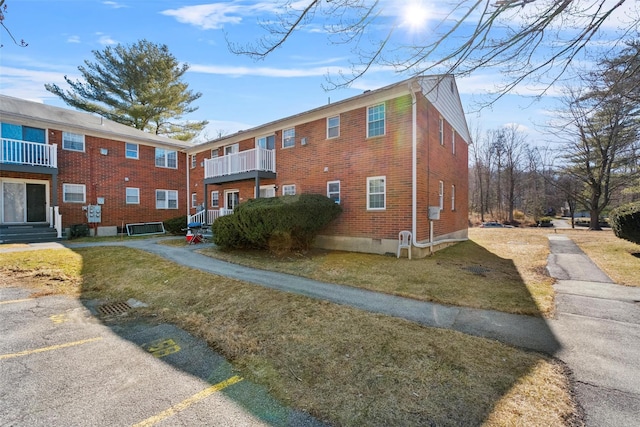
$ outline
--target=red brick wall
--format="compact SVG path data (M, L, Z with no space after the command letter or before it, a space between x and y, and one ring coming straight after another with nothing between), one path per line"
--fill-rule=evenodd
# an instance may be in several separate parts
M50 131L50 143L58 143L58 200L65 227L78 223L86 223L87 219L81 207L87 204L96 204L98 197L104 197L101 226L121 226L128 223L161 221L185 214L185 205L187 198L185 176L185 154L178 151L177 169L159 168L155 166L155 147L139 145L139 159L129 159L125 157L125 142L89 136L85 136L85 152L63 150L61 141L62 131ZM178 190L178 209L156 209L155 204L155 189ZM86 188L86 203L64 203L62 194L63 184L84 184ZM140 204L126 204L126 187L139 188ZM109 151L107 155L100 155L101 148Z
M384 136L366 138L366 107L340 114L340 137L326 139L326 118L295 126L296 142L294 147L282 149L282 131L275 132L277 178L273 180L262 180L261 185L276 184L279 188L276 195L281 196L283 185L295 184L297 194L308 193L326 194L327 181L340 181L342 215L321 234L328 235L362 237L377 239L397 239L399 230L411 230L412 178L412 97L408 95L386 102L386 131ZM438 181L443 180L445 185L444 206L440 221L435 221L435 236L466 229L467 213L467 146L458 136L455 156L451 151L451 126L445 122L445 147L440 146L438 135L438 112L424 97L418 95L418 210L418 240L427 240L429 236L428 205L438 205ZM367 177L386 176L386 210L367 211ZM254 180L220 185L208 185L207 192L218 189L220 197L220 207L224 206L224 189L239 189L241 202L254 197ZM209 150L197 154L198 163L196 169L190 172L191 192L198 192L198 201L203 200L204 190L202 182L204 170L200 166L200 160L211 155ZM240 142L240 151L255 148L255 138L249 138ZM456 186L456 212L451 212L451 184ZM306 145L301 145L302 137L306 138ZM210 209L209 193L206 206Z

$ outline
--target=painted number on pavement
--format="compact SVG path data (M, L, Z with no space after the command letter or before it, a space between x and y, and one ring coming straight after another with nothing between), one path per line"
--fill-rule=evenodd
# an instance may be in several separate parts
M146 344L141 345L143 348L150 353L155 357L160 358L180 351L179 345L172 339L158 339Z
M69 320L66 314L56 314L58 315L53 315L49 317L52 322L57 324L65 322Z

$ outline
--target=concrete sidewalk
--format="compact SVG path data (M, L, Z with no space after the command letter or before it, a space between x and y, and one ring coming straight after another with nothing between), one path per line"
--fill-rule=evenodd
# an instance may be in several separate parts
M576 396L585 413L587 426L601 427L640 426L640 288L615 285L566 235L549 235L550 253L548 260L548 269L551 275L558 279L556 286L556 317L547 323L561 347L555 355L572 369Z

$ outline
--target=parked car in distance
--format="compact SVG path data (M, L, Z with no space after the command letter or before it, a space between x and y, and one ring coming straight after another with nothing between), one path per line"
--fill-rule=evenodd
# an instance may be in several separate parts
M512 228L514 227L510 225L506 225L493 221L489 222L481 223L480 228Z

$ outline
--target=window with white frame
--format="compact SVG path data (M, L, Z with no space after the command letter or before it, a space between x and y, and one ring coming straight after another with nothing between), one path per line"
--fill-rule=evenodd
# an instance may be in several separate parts
M339 136L340 134L340 115L332 117L327 118L327 138L334 138Z
M125 157L131 159L138 159L139 157L139 148L138 144L130 143L125 143Z
M160 190L156 189L156 209L178 209L178 190Z
M386 176L380 176L378 177L371 177L367 178L367 210L382 210L386 208Z
M85 139L84 135L67 132L63 132L62 139L62 148L66 150L85 152Z
M384 103L373 106L367 108L367 137L371 137L380 136L385 134L385 104Z
M63 184L63 202L70 203L86 203L86 186L83 184Z
M256 139L256 146L259 148L267 149L271 150L275 149L275 135L271 135L267 136L264 136Z
M451 210L454 211L455 211L455 193L456 195L455 188L456 190L455 185L452 185L451 188Z
M212 149L211 152L211 158L217 158L219 155L219 151L216 147L216 149Z
M211 207L219 207L219 191L212 191L211 194Z
M296 188L295 184L291 184L289 185L283 185L282 188L282 194L285 195L295 195L296 193Z
M192 193L191 196L191 206L192 208L196 208L198 204L197 203L197 193Z
M155 167L170 168L177 169L177 151L173 150L168 150L160 148L155 148Z
M439 206L440 210L443 210L444 206L444 183L443 181L439 181Z
M295 146L295 128L291 128L289 129L285 129L283 132L283 148L286 148Z
M334 201L335 203L340 204L340 181L330 181L328 182L327 183L327 197Z
M195 169L197 165L197 158L195 154L194 154L190 156L191 162L191 169Z
M272 198L276 196L276 192L275 185L263 185L265 186L260 186L259 191L259 197L262 198Z
M135 188L127 187L126 190L126 204L140 204L139 188Z
M456 138L456 133L454 128L451 129L452 135L451 140L452 154L455 154L456 150L455 140Z
M444 121L442 117L440 117L439 120L439 141L440 145L444 146Z

